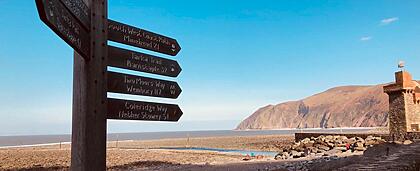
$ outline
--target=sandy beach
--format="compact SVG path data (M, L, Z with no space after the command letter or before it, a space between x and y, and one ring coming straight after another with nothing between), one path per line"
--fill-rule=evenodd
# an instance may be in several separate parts
M275 160L274 157L266 156L259 158L253 157L247 161L243 160L247 156L237 153L229 153L199 150L186 150L160 149L158 148L181 147L198 147L232 149L242 150L269 151L277 152L284 147L291 146L294 142L294 137L291 135L263 135L259 136L238 136L222 137L188 138L168 139L136 141L118 141L108 142L107 155L107 170L117 171L130 170L168 170L172 171L199 170L217 171L234 170L268 170L273 171L296 170L356 170L360 169L369 170L381 169L414 170L420 168L420 142L416 141L411 144L407 145L392 143L386 143L368 148L366 152L342 153L330 156L294 158ZM70 144L53 145L34 147L8 148L0 149L0 170L69 170L70 162ZM386 148L390 149L388 154Z
M263 136L246 136L224 137L192 138L167 139L140 141L116 141L108 143L107 154L107 166L109 170L185 170L195 170L206 167L240 163L275 161L273 157L265 157L261 159L255 159L252 161L243 161L244 156L239 154L214 152L211 151L155 149L165 147L200 147L247 150L270 151L277 151L281 148L292 144L293 140L293 136L277 135L265 135ZM61 146L57 145L34 147L16 148L0 149L0 170L16 170L20 169L47 170L68 170L70 163L70 144L65 144Z

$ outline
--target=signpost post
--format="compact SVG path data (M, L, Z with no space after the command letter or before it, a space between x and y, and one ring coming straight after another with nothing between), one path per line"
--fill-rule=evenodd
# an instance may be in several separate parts
M106 170L106 129L107 123L106 119L107 109L107 73L107 30L105 29L107 25L107 1L101 0L89 0L90 14L91 18L90 29L90 43L86 46L90 47L89 60L85 60L75 52L74 58L73 91L72 131L71 157L71 170L85 171L98 170Z
M107 0L35 0L39 15L42 21L75 50L74 55L72 127L71 170L83 171L100 170L106 170L106 135L107 119L162 121L178 121L183 114L178 105L150 102L135 101L120 99L107 98L107 92L109 92L176 99L182 91L176 82L107 71L107 66L127 69L172 77L177 77L182 70L176 61L107 45L108 40L138 47L173 56L177 55L181 48L175 39L114 21L107 18Z

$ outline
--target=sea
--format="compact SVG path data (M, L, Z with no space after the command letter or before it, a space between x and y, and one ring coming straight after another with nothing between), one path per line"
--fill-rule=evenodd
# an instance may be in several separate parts
M162 139L181 138L210 137L233 136L244 136L267 135L291 135L298 132L306 132L315 133L319 132L328 133L340 133L363 132L371 130L376 128L370 127L359 127L357 128L331 128L327 129L321 128L295 129L288 129L266 130L221 130L185 131L163 132L148 132L126 133L111 133L107 135L107 141L117 141L140 140L153 140ZM71 142L71 134L63 134L61 135L46 135L0 136L0 148L22 147L39 146L46 145L65 144Z

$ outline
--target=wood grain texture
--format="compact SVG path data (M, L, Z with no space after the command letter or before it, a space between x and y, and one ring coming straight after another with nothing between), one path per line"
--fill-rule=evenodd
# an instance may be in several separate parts
M107 50L107 0L88 0L87 3L91 10L91 25L90 60L84 60L76 51L74 55L73 109L72 128L72 149L71 170L78 171L106 170L106 127L107 100L106 88Z

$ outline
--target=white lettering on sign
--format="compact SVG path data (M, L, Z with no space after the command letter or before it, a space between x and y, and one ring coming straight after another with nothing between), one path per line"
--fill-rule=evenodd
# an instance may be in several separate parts
M134 36L139 38L140 39L145 39L153 42L166 44L167 45L172 46L172 45L169 40L165 37L153 34L153 33L137 28L133 27L127 27L126 25L118 24L116 25L109 21L108 28L121 33L125 36Z
M170 85L170 86L166 83L162 81L153 79L149 80L150 79L144 79L140 77L132 77L124 75L124 83L126 87L127 92L131 93L148 95L153 96L160 96L162 95L162 91L166 89L168 86L170 89L170 94L172 95L176 94L176 86L174 85Z
M157 73L166 73L170 70L168 68L163 65L163 60L154 58L141 54L135 53L131 53L131 54L130 58L126 60L126 66L133 69L145 71L153 73L159 72ZM171 72L174 72L174 69L172 69Z
M122 119L144 120L168 120L169 118L169 114L167 113L168 109L167 107L161 105L143 104L138 104L127 102L125 102L124 109L125 110L120 110L118 113L118 117Z

